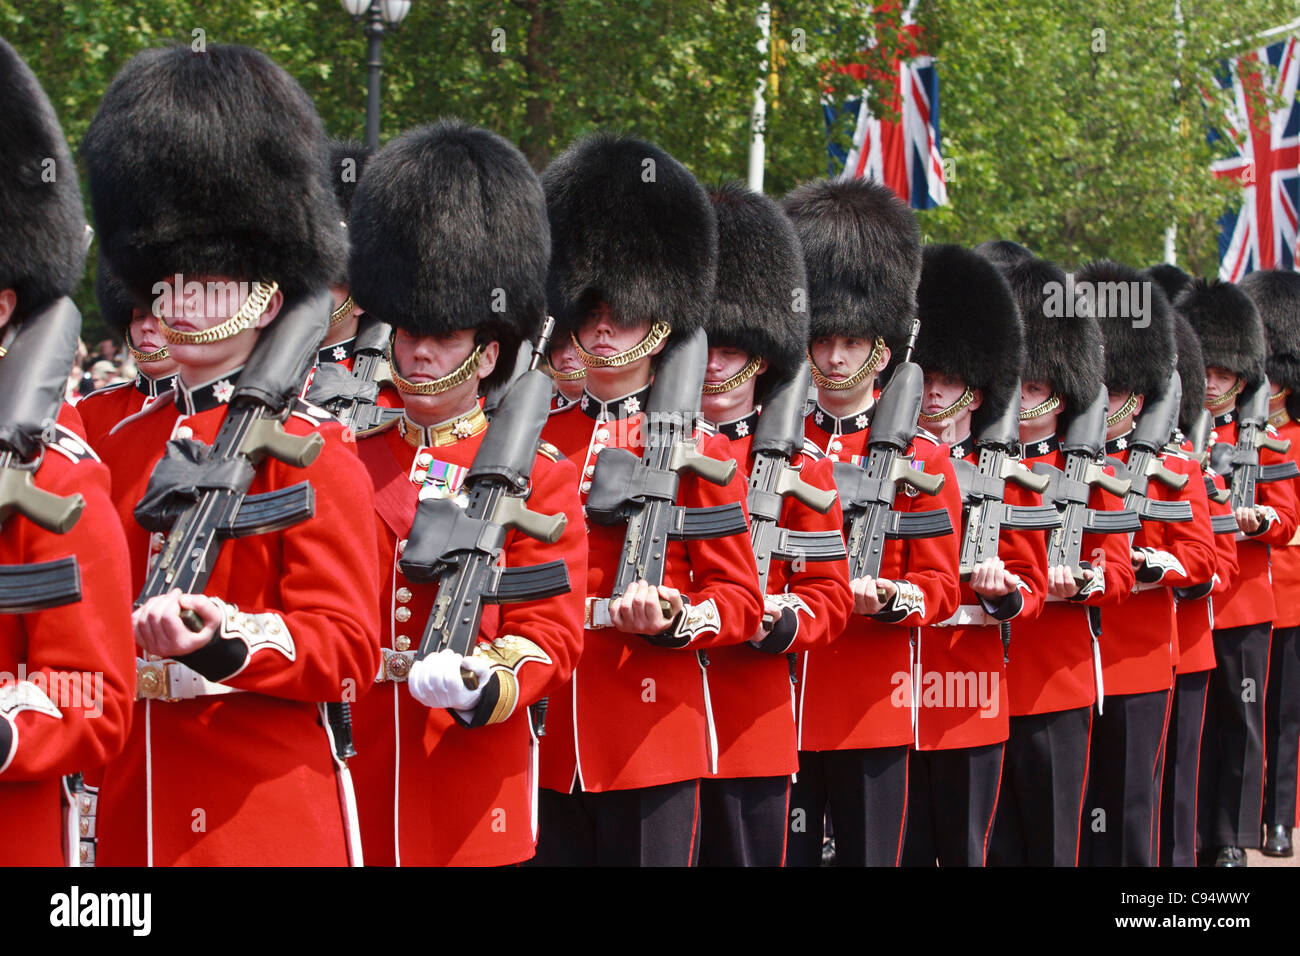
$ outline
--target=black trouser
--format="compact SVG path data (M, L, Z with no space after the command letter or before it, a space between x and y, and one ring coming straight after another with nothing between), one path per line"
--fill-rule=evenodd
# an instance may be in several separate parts
M1177 676L1165 746L1158 862L1162 866L1191 867L1196 866L1197 810L1202 731L1204 723L1210 671L1201 671Z
M898 866L906 815L908 746L836 751L799 751L800 768L791 789L787 866L820 866L824 816L828 808L833 823L837 866Z
M1266 732L1267 764L1263 820L1269 826L1281 825L1290 828L1296 824L1298 759L1300 755L1300 627L1276 628L1272 633L1265 725Z
M1207 854L1222 846L1256 847L1260 846L1264 767L1264 723L1271 624L1265 623L1213 631L1217 667L1211 674L1202 743L1201 774L1198 815L1199 846Z
M1160 757L1166 731L1170 691L1105 696L1103 714L1094 719L1090 747L1090 766L1081 842L1080 864L1090 866L1151 866L1157 838L1153 835L1158 819L1163 766Z
M553 866L694 866L699 852L699 780L690 780L645 788L594 793L580 791L569 795L542 788L539 794L539 835L535 865Z
M990 833L997 805L1002 772L1004 743L965 748L915 751L910 757L909 770L907 824L902 861L904 866L926 866L983 867L985 863Z
M778 867L784 865L790 785L790 776L749 778L710 778L701 780L700 791L701 824L699 866L757 866Z
M1083 797L1088 774L1089 747L1092 707L1083 708L1010 718L1010 734L1005 750L1001 788L987 860L989 865L1077 866Z

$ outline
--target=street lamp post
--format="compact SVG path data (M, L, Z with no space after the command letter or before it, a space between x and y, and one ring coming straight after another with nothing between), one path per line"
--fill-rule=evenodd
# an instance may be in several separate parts
M368 39L367 67L368 71L366 125L365 142L372 150L379 147L379 108L382 43L385 30L396 31L410 10L412 0L341 0L343 6L355 24L365 20L364 31Z

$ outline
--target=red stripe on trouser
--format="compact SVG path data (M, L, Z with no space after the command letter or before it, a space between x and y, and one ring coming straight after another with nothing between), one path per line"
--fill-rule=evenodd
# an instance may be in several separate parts
M998 781L989 819L984 838L981 859L981 867L987 864L987 858L988 846L994 821L996 817L997 807L1000 796L1001 782L1005 757L1005 742L1002 743L1000 750Z

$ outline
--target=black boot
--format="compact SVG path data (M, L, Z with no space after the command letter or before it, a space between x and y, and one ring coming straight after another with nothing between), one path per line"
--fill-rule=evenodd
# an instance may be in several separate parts
M1215 867L1247 867L1247 861L1244 849L1234 846L1227 846L1220 849L1215 862Z
M1279 824L1275 825L1264 824L1264 837L1261 847L1261 852L1268 856L1289 858L1294 855L1290 834L1290 828Z

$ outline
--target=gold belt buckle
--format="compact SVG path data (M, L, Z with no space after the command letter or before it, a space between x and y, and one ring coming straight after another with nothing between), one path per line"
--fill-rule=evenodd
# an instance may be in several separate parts
M385 669L387 680L396 682L405 681L410 673L411 661L400 653L395 653L387 657L385 664Z
M137 676L137 699L159 700L164 699L166 691L166 677L163 663L149 663L139 668Z

